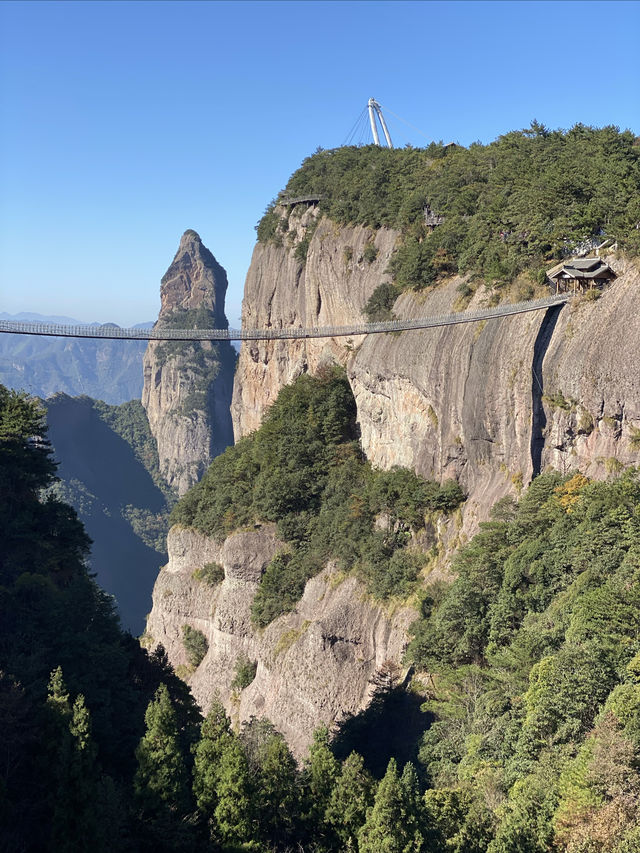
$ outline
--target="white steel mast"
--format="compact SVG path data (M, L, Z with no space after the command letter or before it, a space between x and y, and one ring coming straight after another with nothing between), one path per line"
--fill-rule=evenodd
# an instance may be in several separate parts
M388 148L393 148L393 146L387 126L383 116L381 106L374 98L370 98L368 102L368 108L371 127L375 145L380 145L379 136L375 119L376 113L379 119L386 140Z
M376 123L374 109L378 106L376 101L371 97L368 102L368 108L371 127L374 140L374 144L380 145L379 137Z

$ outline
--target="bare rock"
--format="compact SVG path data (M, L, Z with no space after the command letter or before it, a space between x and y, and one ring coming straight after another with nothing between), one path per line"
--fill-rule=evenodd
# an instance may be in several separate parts
M310 242L305 263L295 258L295 250L306 227L311 227L318 212L311 208L297 220L294 213L289 218L291 237L287 245L256 244L246 281L242 313L242 328L291 328L349 324L365 319L362 311L371 294L380 283L389 278L385 271L396 243L397 233L387 229L374 230L361 226L340 228L327 218L320 218ZM235 440L257 429L265 411L276 399L281 388L306 371L314 372L323 364L329 362L345 365L363 337L348 338L249 342L242 345L235 379L232 412ZM372 242L377 252L376 258L370 263L364 259L365 246Z
M168 538L169 562L157 579L145 640L150 645L163 644L173 665L186 677L200 706L206 711L214 697L220 697L236 724L253 716L268 717L285 736L296 757L302 757L311 742L313 732L320 724L332 725L346 713L356 713L368 705L372 692L372 680L379 669L390 660L400 667L407 640L409 624L417 617L415 611L404 607L387 616L383 606L370 600L356 578L340 576L331 565L306 584L304 595L294 612L282 615L261 632L251 624L250 611L262 571L282 546L271 524L258 529L236 533L220 544L195 531L174 526ZM182 627L186 624L203 632L209 643L208 653L195 671L190 672L182 638ZM231 687L237 661L246 657L257 664L256 678L245 690L235 690ZM226 575L222 583L212 587L194 575L195 571L210 561L220 562Z
M232 430L229 411L232 389L235 355L229 342L149 342L144 358L144 383L142 399L158 449L161 474L182 495L202 476L211 459L232 442ZM226 273L202 242L196 232L189 230L183 235L176 255L161 283L161 307L156 327L168 325L192 327L227 328L228 324L224 312L224 300L227 287Z

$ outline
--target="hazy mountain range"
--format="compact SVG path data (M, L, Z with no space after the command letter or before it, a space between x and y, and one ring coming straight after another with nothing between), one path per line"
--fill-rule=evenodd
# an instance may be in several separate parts
M45 398L56 392L62 392L72 396L85 395L116 405L132 399L139 399L142 391L142 359L146 346L146 341L81 340L68 338L40 337L25 335L2 334L0 338L0 383L17 390L26 390L31 394ZM15 314L0 312L0 319L19 321L34 321L76 324L84 322L68 317L43 315L26 312ZM150 328L153 322L136 324L135 328Z

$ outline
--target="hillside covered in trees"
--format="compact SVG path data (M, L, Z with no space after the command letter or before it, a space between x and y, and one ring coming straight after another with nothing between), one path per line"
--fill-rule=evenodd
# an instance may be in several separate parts
M532 283L544 281L544 270L550 260L562 258L585 240L609 238L631 255L640 250L640 144L631 132L611 126L600 129L579 124L567 131L549 130L534 120L530 128L507 133L488 145L477 143L467 148L432 143L425 148L390 149L373 145L320 150L306 159L268 209L256 228L260 242L285 241L289 224L277 205L281 199L320 195L319 209L338 224L362 224L374 229L384 226L400 231L401 237L389 267L396 290L431 287L439 275L458 273L480 278L494 286L504 286L525 272ZM312 236L309 232L295 251L301 260ZM443 220L436 228L428 223L424 209Z
M1 538L0 707L3 734L0 791L0 850L42 850L361 851L517 853L544 851L633 853L640 843L640 607L640 483L633 469L604 484L576 475L544 474L519 499L499 502L490 520L456 558L456 581L422 585L421 612L408 654L416 673L409 689L425 701L433 723L415 744L416 759L409 763L406 750L384 764L350 751L344 732L317 731L307 759L297 767L284 741L267 721L251 720L235 731L220 704L198 710L186 686L174 676L160 648L150 655L119 628L112 602L88 575L84 561L90 543L72 511L49 490L55 473L39 407L25 396L0 389L0 439L3 534ZM384 494L399 518L425 517L425 504L407 499L428 487L417 480L399 494L362 467L358 486L356 456L338 448L351 439L348 416L340 427L340 375L302 383L286 394L272 418L275 425L294 403L304 422L326 432L325 452L347 458L356 504ZM406 691L391 676L377 687L374 713ZM261 455L247 444L237 452L256 466ZM260 494L256 491L239 503L250 512ZM263 436L261 454L278 453Z
M166 538L170 508L177 498L160 474L157 449L143 407L136 399L115 407L88 397L70 397L64 394L56 394L45 401L49 437L59 464L55 489L59 497L74 506L93 543L89 562L101 586L116 599L121 619L127 629L138 636L144 629L144 615L150 608L152 588L159 566L166 562Z
M427 481L407 469L375 470L365 459L358 440L355 401L344 371L334 366L314 376L306 374L282 390L260 428L215 459L203 479L181 499L171 514L172 523L195 528L220 540L233 531L259 521L275 522L287 548L276 555L266 570L252 608L253 621L261 628L294 606L301 597L307 580L320 572L328 560L335 560L344 571L355 571L375 598L408 597L416 588L418 576L428 557L411 545L411 533L424 527L426 513L452 512L463 500L462 489L453 480L442 485ZM384 514L385 524L376 526L375 521Z

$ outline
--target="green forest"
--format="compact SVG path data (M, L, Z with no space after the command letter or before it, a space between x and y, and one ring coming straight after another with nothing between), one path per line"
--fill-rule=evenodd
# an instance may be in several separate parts
M420 572L429 557L411 545L411 534L424 526L427 513L453 512L465 497L458 484L452 481L442 485L424 480L406 469L374 470L365 459L358 440L355 401L344 371L330 366L315 376L305 374L283 389L259 429L216 458L203 478L173 509L171 522L195 528L220 540L237 528L258 522L274 522L287 547L277 554L265 571L251 610L255 625L262 627L294 606L301 597L307 580L317 574L330 559L336 560L341 569L357 573L373 596L383 600L392 596L405 598L415 590ZM386 519L385 529L376 528L374 522L383 513Z
M587 239L610 240L631 255L640 251L640 141L630 132L611 126L598 129L579 124L567 131L549 130L535 120L528 129L507 133L488 145L476 143L468 147L432 143L425 148L390 149L373 145L320 150L306 159L268 209L256 228L260 242L282 242L289 229L288 216L278 204L281 199L320 195L319 210L341 225L360 224L374 229L384 226L399 230L400 238L389 267L396 297L401 290L431 288L440 276L461 273L500 289L523 275L519 296L526 299L528 288L544 281L544 269ZM424 213L426 208L444 220L436 228L428 227ZM304 260L311 234L295 249L300 261Z
M540 475L518 500L500 500L482 529L455 557L453 583L417 583L423 564L406 574L394 562L410 552L409 538L432 513L453 512L463 496L452 486L439 487L400 469L385 474L372 470L359 451L352 401L343 374L333 369L316 378L304 377L280 395L262 429L214 462L213 472L173 510L181 523L193 523L217 536L256 518L275 522L288 546L281 560L297 566L289 589L327 555L320 543L328 538L346 570L358 572L373 596L412 595L420 608L406 659L415 672L409 689L397 684L392 674L378 684L372 709L337 733L317 730L305 761L296 764L283 738L267 720L250 719L236 730L218 702L199 710L185 684L175 676L161 647L149 653L120 628L112 599L99 589L85 566L90 542L72 509L55 496L55 466L38 402L0 387L0 479L2 502L0 548L0 726L0 851L21 851L290 851L382 853L549 853L633 853L640 845L640 482L634 469L606 482L593 482L577 473ZM376 735L385 706L399 708L414 697L428 723L415 729L396 720L395 732L406 739L391 756ZM296 478L313 474L317 487L311 496L296 492ZM393 521L386 532L371 530L371 519L384 512ZM272 489L276 470L290 482L286 494ZM266 594L257 621L274 618ZM305 468L296 451L305 442L311 447ZM362 754L350 747L368 743Z

